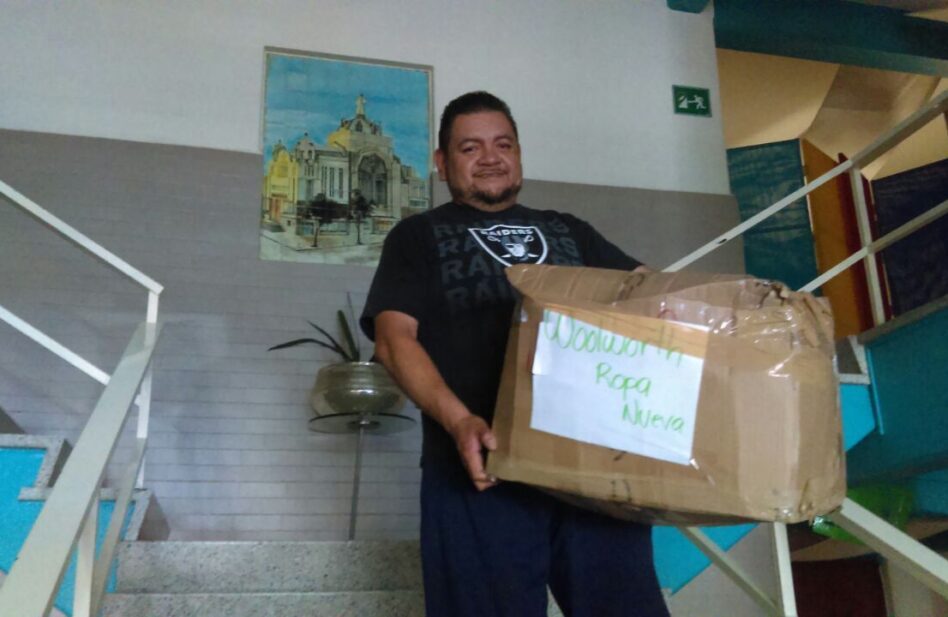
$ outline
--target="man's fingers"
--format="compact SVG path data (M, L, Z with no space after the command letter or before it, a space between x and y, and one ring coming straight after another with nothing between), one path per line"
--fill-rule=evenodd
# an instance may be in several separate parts
M476 488L479 492L484 491L491 488L496 485L496 481L479 481L474 483Z
M483 449L494 450L497 446L495 436L483 419L476 416L469 416L464 420L455 425L450 430L455 439L464 466L476 488L481 491L496 485L496 479L485 473Z
M486 432L481 435L481 441L486 448L491 451L496 450L497 446L496 438L493 432L489 428Z
M479 447L469 449L465 449L462 453L462 459L469 476L477 489L482 491L495 485L497 481L494 477L487 474L484 468L484 461Z
M474 447L466 447L462 454L462 458L470 476L475 480L486 479L486 475L484 469L484 462L478 445Z

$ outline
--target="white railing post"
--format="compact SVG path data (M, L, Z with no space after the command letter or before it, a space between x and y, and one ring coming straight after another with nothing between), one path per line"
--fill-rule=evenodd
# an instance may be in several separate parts
M733 228L715 238L708 243L663 269L664 272L676 272L687 266L731 240L739 236L749 229L804 197L824 184L848 171L852 166L852 161L847 161L837 166L763 210L752 216Z
M829 515L830 520L843 529L856 537L868 546L943 597L948 598L948 560L847 497L839 510Z
M132 461L129 465L117 488L115 506L101 545L99 557L96 562L93 576L92 597L93 615L97 615L101 608L112 564L128 510L131 504L135 480L139 475L138 471L144 459L146 444L145 440L138 439ZM147 504L139 504L135 507L147 507Z
M150 416L151 390L152 384L152 373L153 369L150 365L146 372L140 387L138 399L138 412L136 433L136 437L143 442L147 441ZM138 469L136 488L144 488L145 463L144 459Z
M676 528L697 547L712 562L756 603L768 615L772 617L787 617L783 612L781 607L771 599L765 591L759 587L729 554L723 550L697 527L680 526Z
M4 321L17 330L103 385L107 385L110 377L107 373L64 346L2 306L0 306L0 320Z
M99 503L98 494L91 502L88 513L78 539L76 549L76 565L73 596L73 617L94 617L92 613L93 593L93 582L95 566L95 543L98 520Z
M148 437L150 417L150 409L152 397L152 383L153 367L149 365L140 387L137 399L138 414L136 432L136 437L144 443ZM158 306L159 301L157 293L149 292L146 319L145 341L147 345L151 346L155 344ZM144 459L140 464L137 479L136 488L144 488L145 464Z
M948 199L890 232L854 253L799 289L804 292L811 292L854 264L863 259L869 257L909 235L916 230L929 224L948 213Z
M865 248L871 245L873 241L870 221L861 171L859 167L854 166L850 171L850 182L860 238L861 247ZM885 320L884 303L881 288L879 273L874 255L870 254L863 259L870 297L870 301L874 325L881 325Z
M791 559L786 524L774 522L771 526L772 539L774 552L773 553L778 579L779 592L778 597L781 614L787 617L797 617L798 613L795 598Z
M154 291L150 290L148 296L146 315L146 321L153 324L157 323L157 319L159 300L159 294Z
M40 220L72 242L100 259L154 293L161 293L163 286L103 247L14 189L4 182L0 180L0 193L19 207Z

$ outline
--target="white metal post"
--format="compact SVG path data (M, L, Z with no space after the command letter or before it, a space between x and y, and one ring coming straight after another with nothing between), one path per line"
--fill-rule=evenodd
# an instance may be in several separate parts
M40 220L71 241L153 292L158 294L164 289L160 284L86 236L5 183L0 180L0 194L10 199L13 203Z
M147 441L150 416L150 410L152 383L152 376L153 368L149 366L146 372L140 387L138 399L138 411L136 437L144 443ZM138 469L136 488L144 488L145 462L143 453L143 459Z
M841 272L868 256L872 256L880 251L948 213L948 199L874 241L854 253L799 289L799 291L812 291L818 288Z
M746 573L731 556L726 553L697 527L676 527L687 538L719 568L769 615L776 617L787 617L783 611Z
M105 372L34 327L5 308L0 305L0 320L4 321L45 348L102 384L108 384L110 376Z
M779 591L778 599L782 614L788 617L798 617L794 590L792 568L786 524L782 523L771 523L772 530L773 552L778 577Z
M869 216L861 172L859 167L854 166L849 172L853 198L862 249L869 247L873 241ZM876 264L875 256L870 254L865 257L864 261L874 325L881 325L885 320L885 314L879 274Z
M828 515L832 521L943 597L948 598L948 561L935 552L853 501L847 497L839 511Z
M146 321L151 324L157 323L157 319L159 300L159 294L153 291L149 291L148 298L146 316Z
M131 504L135 480L139 475L138 471L143 460L146 446L145 441L138 439L132 462L130 463L117 488L115 506L107 529L101 545L93 576L92 597L93 614L97 615L100 611L116 549L119 542L128 510ZM135 507L147 508L148 504L139 504Z
M95 564L95 543L98 520L99 502L98 496L91 501L88 513L78 539L76 551L77 555L74 585L73 610L73 617L92 617L93 583Z
M727 242L739 236L747 230L806 196L817 188L849 170L852 165L852 161L847 161L837 166L765 209L759 212L733 228L715 238L708 243L663 269L664 272L676 272L718 248Z
M150 408L152 396L152 381L153 367L149 366L142 381L137 399L138 412L136 437L143 442L147 441L150 416ZM159 294L149 290L147 305L145 339L147 345L154 345L157 334L157 320L159 301ZM145 461L142 459L138 472L136 484L137 488L144 488L145 466Z

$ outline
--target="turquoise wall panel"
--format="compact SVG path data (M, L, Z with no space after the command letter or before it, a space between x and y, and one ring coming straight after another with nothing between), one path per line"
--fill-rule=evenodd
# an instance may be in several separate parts
M0 448L0 571L9 572L23 543L26 539L45 502L41 501L23 501L19 499L20 489L33 486L46 451L42 449ZM54 602L55 607L67 615L72 613L73 592L75 573L75 555L73 555ZM100 501L96 540L97 551L102 542L114 509L114 501ZM122 537L135 509L132 502L123 525ZM114 565L107 588L114 588L115 576Z
M948 305L931 314L871 341L866 347L876 405L881 421L881 432L873 433L851 451L848 458L849 484L878 480L892 480L948 467Z
M797 201L746 232L743 237L746 271L758 277L782 281L794 289L802 287L817 276L813 239L806 198ZM749 147L729 149L727 153L731 191L738 200L741 219L746 220L802 187L804 183L802 161L798 139Z
M39 511L42 504L37 502L19 502L19 495L22 488L33 486L35 482L46 451L42 449L12 449L0 448L0 532L0 570L8 572Z
M655 567L662 588L671 589L674 594L710 565L710 561L683 535L675 527L654 527L652 534L653 539ZM706 527L701 529L724 550L728 550L755 527L755 523L741 525L717 527Z
M948 516L948 468L934 472L932 472L916 477L911 484L915 494L914 509L916 514L924 516Z
M844 449L848 451L874 430L876 425L875 414L871 399L870 389L868 385L850 384L841 384L840 389L842 421L843 427Z

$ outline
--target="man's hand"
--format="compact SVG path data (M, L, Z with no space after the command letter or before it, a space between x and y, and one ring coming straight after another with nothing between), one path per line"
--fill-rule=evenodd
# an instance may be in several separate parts
M497 479L487 474L484 468L484 457L482 451L485 448L492 451L497 447L495 436L484 419L479 416L472 414L459 420L451 425L448 430L454 440L461 457L463 464L476 488L481 491L496 485Z
M496 484L496 479L489 478L484 469L483 449L496 450L496 440L487 423L480 417L471 413L445 383L430 357L417 340L418 321L409 315L395 311L384 311L375 317L376 341L375 353L379 360L389 371L403 390L423 412L444 427L454 440L465 468L478 490L484 490Z

